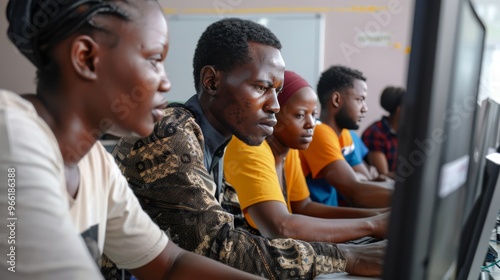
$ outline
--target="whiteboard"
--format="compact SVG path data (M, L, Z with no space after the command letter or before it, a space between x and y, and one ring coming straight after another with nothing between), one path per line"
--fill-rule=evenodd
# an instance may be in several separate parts
M269 14L239 15L240 18L249 19L262 24L269 28L278 38L282 45L282 53L287 69L296 72L309 82L311 86L315 88L322 67L323 55L323 17L319 14L310 13L310 14L284 14L277 15ZM170 47L165 63L165 68L172 85L171 90L165 95L170 102L184 102L195 93L192 62L197 41L205 29L212 23L223 18L216 15L166 15L169 31Z

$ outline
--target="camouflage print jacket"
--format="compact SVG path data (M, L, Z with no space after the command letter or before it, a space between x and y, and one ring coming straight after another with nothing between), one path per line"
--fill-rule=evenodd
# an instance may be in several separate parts
M167 235L182 248L203 255L244 271L270 279L312 279L320 274L339 272L344 272L346 262L335 244L322 242L307 242L291 239L270 239L249 232L242 221L242 214L234 190L229 186L225 188L223 201L224 209L215 197L215 183L204 164L204 140L202 132L191 111L183 107L170 107L165 110L165 117L155 125L154 132L146 138L125 138L120 141L113 153L121 170L125 176L143 208ZM107 279L113 279L116 273L104 256L103 273Z

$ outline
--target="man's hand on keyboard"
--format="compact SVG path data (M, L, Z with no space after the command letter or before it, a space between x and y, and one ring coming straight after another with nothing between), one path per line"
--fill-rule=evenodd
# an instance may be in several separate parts
M387 240L383 240L378 242L363 245L341 244L336 244L341 251L347 261L346 272L353 275L366 276L379 276L382 274L383 262L387 245Z
M369 219L373 229L372 232L372 236L381 239L383 239L387 237L389 219L390 215L390 211L382 214L374 216L367 218Z

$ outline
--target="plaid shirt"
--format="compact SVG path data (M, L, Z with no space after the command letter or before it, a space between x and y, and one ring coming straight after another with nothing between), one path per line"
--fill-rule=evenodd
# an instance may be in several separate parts
M389 171L395 171L397 166L396 167L397 159L397 144L398 146L397 134L390 126L389 121L387 117L383 117L382 119L374 123L365 130L362 135L362 139L366 146L368 147L369 151L379 151L383 153L386 157L388 163Z

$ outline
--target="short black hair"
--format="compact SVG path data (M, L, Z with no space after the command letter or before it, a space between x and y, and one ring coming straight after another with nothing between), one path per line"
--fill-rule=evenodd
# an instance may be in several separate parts
M318 98L321 104L321 108L325 108L331 94L336 91L342 92L345 90L354 86L354 81L359 80L366 81L366 77L364 77L362 72L340 65L334 65L329 68L322 73L318 82L317 86L317 90Z
M238 66L248 63L252 59L249 54L249 42L261 43L275 48L281 50L281 44L277 37L266 27L250 20L246 20L238 18L225 18L209 25L199 39L195 51L193 61L193 72L195 88L198 92L200 84L200 72L202 68L208 65L212 66L217 70L227 72Z
M391 114L392 114L396 111L397 107L401 105L403 95L406 91L404 88L400 87L387 86L383 91L380 98L380 103L381 107Z

